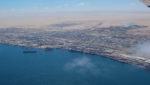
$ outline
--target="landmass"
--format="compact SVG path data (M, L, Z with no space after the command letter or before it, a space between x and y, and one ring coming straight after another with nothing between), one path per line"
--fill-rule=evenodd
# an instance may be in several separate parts
M141 42L146 42L150 40L150 27L146 24L139 24L135 22L130 22L123 24L110 24L104 25L104 22L100 21L96 21L90 20L92 21L85 21L87 22L81 21L72 21L68 22L58 23L47 25L45 27L33 28L28 29L27 27L14 27L0 28L0 43L9 44L28 47L37 48L48 49L57 48L68 49L66 50L77 51L92 54L98 55L102 55L109 58L125 63L131 64L134 65L150 70L150 57L145 56L141 55L136 55L137 53L138 48L135 47Z

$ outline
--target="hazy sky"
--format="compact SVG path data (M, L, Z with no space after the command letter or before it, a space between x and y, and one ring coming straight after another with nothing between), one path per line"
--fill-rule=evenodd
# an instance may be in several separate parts
M135 11L141 11L150 12L150 9L147 7L142 3L138 0L0 0L0 18L16 16L25 16L46 15L52 14L52 13L56 14L61 14L63 11L64 13L67 12L86 12L95 13L96 11L100 12L109 11L126 11L124 12L129 11L130 13L130 11L134 12ZM59 12L61 13L58 13Z
M57 14L63 16L61 17L67 16L69 16L65 14L68 14L72 16L73 13L76 17L72 17L74 18L78 17L79 20L81 18L76 15L78 14L82 16L81 14L82 11L84 16L89 14L90 13L94 14L90 16L92 16L98 17L95 14L104 12L104 15L106 15L105 13L106 10L106 13L111 14L110 12L112 12L112 11L117 14L123 12L117 12L120 11L127 12L127 13L131 11L132 12L137 15L143 13L148 12L147 16L148 14L149 16L150 9L138 0L0 0L0 26L14 26L22 24L22 23L26 25L25 23L29 24L34 22L34 23L38 24L38 23L37 21L41 21L39 23L49 22L47 18L48 17L56 17ZM43 19L37 20L35 20L40 17L42 18ZM131 15L132 18L135 15ZM142 14L142 16L146 16L144 15ZM111 18L113 18L112 15L111 16ZM54 20L48 19L52 21ZM45 22L43 21L42 20L45 20ZM77 12L77 14L76 14L75 12ZM106 16L104 17L108 18ZM62 14L64 13L65 15ZM117 17L119 17L118 15ZM87 16L86 18L88 18ZM53 16L50 16L51 15ZM59 22L59 19L58 20Z
M138 0L0 0L0 11L6 12L10 11L22 11L20 12L29 11L33 11L31 12L38 11L50 12L61 11L98 11L129 11L127 10L132 11L132 10L139 11L143 10L141 11L150 10L145 6Z

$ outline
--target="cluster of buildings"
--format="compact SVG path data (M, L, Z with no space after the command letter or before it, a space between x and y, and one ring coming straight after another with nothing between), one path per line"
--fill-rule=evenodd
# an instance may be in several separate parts
M137 57L138 58L134 58L128 57L125 55L130 55L134 53L130 48L135 45L140 41L145 40L149 40L150 38L150 36L145 37L145 35L136 35L128 34L128 32L129 30L145 28L146 26L133 25L131 26L126 26L128 27L122 26L116 26L91 29L70 30L64 31L45 31L41 29L35 29L15 28L0 29L0 43L10 44L14 45L30 47L46 49L55 48L61 48L76 51L92 54L101 55L103 55L116 60L127 63L143 66L150 69L150 60L143 60Z

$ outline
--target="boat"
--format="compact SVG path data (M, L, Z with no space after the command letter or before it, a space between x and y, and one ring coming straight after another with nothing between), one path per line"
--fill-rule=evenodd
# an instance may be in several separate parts
M37 53L37 51L23 51L23 53Z
M52 48L45 48L46 51L52 51L54 49Z

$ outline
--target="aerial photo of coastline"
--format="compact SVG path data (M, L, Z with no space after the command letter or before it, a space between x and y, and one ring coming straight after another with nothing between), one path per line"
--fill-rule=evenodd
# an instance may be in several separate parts
M0 85L150 85L150 0L2 0L0 3Z

